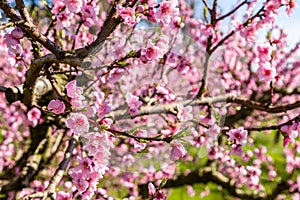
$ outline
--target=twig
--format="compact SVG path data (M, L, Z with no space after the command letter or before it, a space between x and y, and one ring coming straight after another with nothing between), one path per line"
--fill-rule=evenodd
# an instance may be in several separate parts
M249 1L247 0L245 0L232 10L225 14L217 18L216 21L220 21L229 16L235 12L241 7Z
M161 141L169 143L174 139L171 137L160 138L154 137L141 137L132 135L127 133L128 132L114 130L112 129L107 129L105 130L115 135L119 135L128 137L133 139L139 142L143 140L146 141Z
M300 115L297 116L289 120L288 121L278 125L269 126L261 127L245 128L245 130L251 131L255 131L270 130L278 130L282 127L286 125L290 125L294 122L298 120L299 122L300 118Z

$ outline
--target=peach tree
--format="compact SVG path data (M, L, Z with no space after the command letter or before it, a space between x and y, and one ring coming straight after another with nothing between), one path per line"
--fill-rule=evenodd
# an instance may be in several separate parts
M0 35L0 89L1 93L0 106L0 198L9 199L178 199L179 195L182 199L300 199L300 143L299 138L300 124L300 63L299 54L300 42L291 45L286 41L289 36L276 20L281 15L292 15L297 5L295 0L241 0L232 2L231 9L223 9L220 1L168 0L109 0L105 1L87 0L17 1L1 0L0 5L1 14Z

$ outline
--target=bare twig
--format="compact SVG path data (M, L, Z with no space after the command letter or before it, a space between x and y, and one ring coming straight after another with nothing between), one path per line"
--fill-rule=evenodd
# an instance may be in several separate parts
M218 21L220 21L231 15L235 12L241 7L249 1L247 0L245 0L232 10L225 14L221 16L216 19Z

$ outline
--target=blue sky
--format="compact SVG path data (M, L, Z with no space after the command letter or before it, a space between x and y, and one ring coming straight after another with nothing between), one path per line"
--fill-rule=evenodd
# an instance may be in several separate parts
M281 11L278 17L277 25L278 25L283 28L284 28L285 32L288 33L288 39L287 37L288 44L293 45L299 41L300 41L300 1L298 0L297 0L298 4L298 7L291 16L287 16L284 9L281 9ZM239 0L218 0L219 5L221 9L225 12L230 10L237 4L235 3L241 0ZM48 3L52 1L50 0L25 0L26 3L35 2L35 3L39 3L42 1L47 1ZM203 5L202 0L188 0L190 1L194 1L196 5L201 6ZM208 4L211 5L213 1L214 0L207 0ZM201 12L198 14L202 13L202 8L201 7ZM243 14L242 11L241 9L241 14Z
M280 14L278 15L278 19L276 24L277 24L280 28L281 26L288 35L288 39L287 37L288 44L292 45L292 46L296 44L300 39L300 1L298 0L298 6L294 11L291 16L288 16L285 11L285 8L281 9L280 10ZM236 4L233 2L238 2L235 0L220 0L218 1L220 6L225 12L231 10ZM211 1L213 0L208 0L209 3L213 2ZM196 1L200 2L203 0L197 0ZM230 2L231 2L233 3L229 3Z

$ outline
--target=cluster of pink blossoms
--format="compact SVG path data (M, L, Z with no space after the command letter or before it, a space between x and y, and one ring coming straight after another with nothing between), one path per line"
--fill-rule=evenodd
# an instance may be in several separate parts
M17 27L10 33L8 33L4 35L5 42L8 48L8 52L11 57L9 58L8 58L10 63L14 66L17 67L22 67L22 68L26 65L25 62L26 55L23 51L23 48L20 42L20 41L24 36L24 34L21 28ZM21 76L24 74L20 73L20 77Z
M10 33L8 33L4 36L5 40L6 43L8 47L10 52L15 54L20 55L22 52L22 47L19 40L23 38L24 36L24 34L21 28L17 27Z
M87 139L83 146L82 150L87 152L88 156L83 155L77 156L78 165L70 170L69 172L78 191L78 195L81 195L81 199L90 199L94 195L97 190L97 184L99 179L102 178L108 168L107 166L109 162L110 150L113 146L113 144L106 132L89 132L90 124L88 117L93 116L96 109L100 120L100 126L104 125L108 127L112 124L112 121L108 119L102 119L104 115L110 111L103 93L93 93L95 104L95 109L84 102L83 101L83 89L77 86L75 80L70 82L65 86L67 95L74 110L79 110L84 107L88 110L84 112L72 112L65 122L66 126L73 131L74 134L81 136ZM61 113L61 110L64 110L64 104L59 100L54 100L48 104L48 109L55 113Z
M152 41L149 40L147 45L146 47L141 49L141 54L140 58L143 63L146 63L150 61L159 61L159 59L161 59L168 50L169 38L166 36L161 36L155 45L154 43L153 45Z
M205 124L208 125L208 128L205 128L201 126L198 127L198 131L193 128L191 130L194 140L192 141L191 142L192 145L198 148L204 145L205 145L206 148L208 152L212 152L210 153L215 154L215 143L218 138L221 128L216 122L215 118L213 117L203 117L201 121L200 122Z
M300 124L298 122L294 122L290 125L285 125L280 128L281 131L285 134L283 142L283 146L286 147L288 144L293 143L294 143L296 138L299 136L300 130Z
M179 16L178 0L165 0L161 2L156 6L154 5L158 2L155 0L150 1L140 0L140 2L144 5L139 5L136 10L130 7L124 7L120 5L117 6L117 11L124 21L125 24L132 26L136 25L139 21L140 20L139 16L141 15L146 17L149 21L156 23L161 23L162 25L163 26L180 27L181 22L181 18Z
M184 157L187 153L186 149L185 148L181 143L177 142L173 142L171 145L172 149L171 147L170 160L175 161L182 157Z
M80 17L83 22L83 24L89 27L97 23L97 10L94 9L98 7L96 5L95 7L95 2L86 0L54 0L52 1L53 5L52 12L56 17L57 21L57 27L58 29L67 28L71 26L72 19L75 19L77 16Z
M126 102L129 107L129 113L132 115L137 115L138 113L138 111L139 107L143 104L140 100L139 102L139 98L130 93L129 92L126 96Z
M168 197L167 196L162 190L158 189L156 189L154 185L151 183L149 183L148 186L148 193L150 197L150 199L159 200L164 200Z
M229 139L231 142L231 148L230 153L232 153L240 156L244 154L243 153L242 146L243 146L247 143L247 139L248 131L243 128L244 127L238 127L240 128L230 130L229 133Z
M82 88L77 86L76 84L76 80L74 80L67 83L65 87L67 92L67 96L70 98L70 102L74 109L77 110L81 109L83 107L83 103L84 97L82 94L83 94L83 90Z
M83 157L77 156L78 165L77 166L69 170L69 173L73 179L73 183L74 183L80 195L82 195L82 199L90 199L97 189L98 180L102 178L108 168L107 166L109 162L110 150L113 146L113 144L110 139L106 132L91 132L82 136L88 140L82 149L88 152L88 156Z
M265 81L270 81L274 80L277 74L276 71L276 69L273 65L272 67L271 59L272 51L272 47L271 45L266 43L267 44L262 44L257 46L259 63L259 67L257 72L259 78Z
M102 92L94 92L93 95L95 104L95 108L97 113L98 119L100 120L107 114L111 111L111 107L109 102L106 98L105 100L105 94Z

